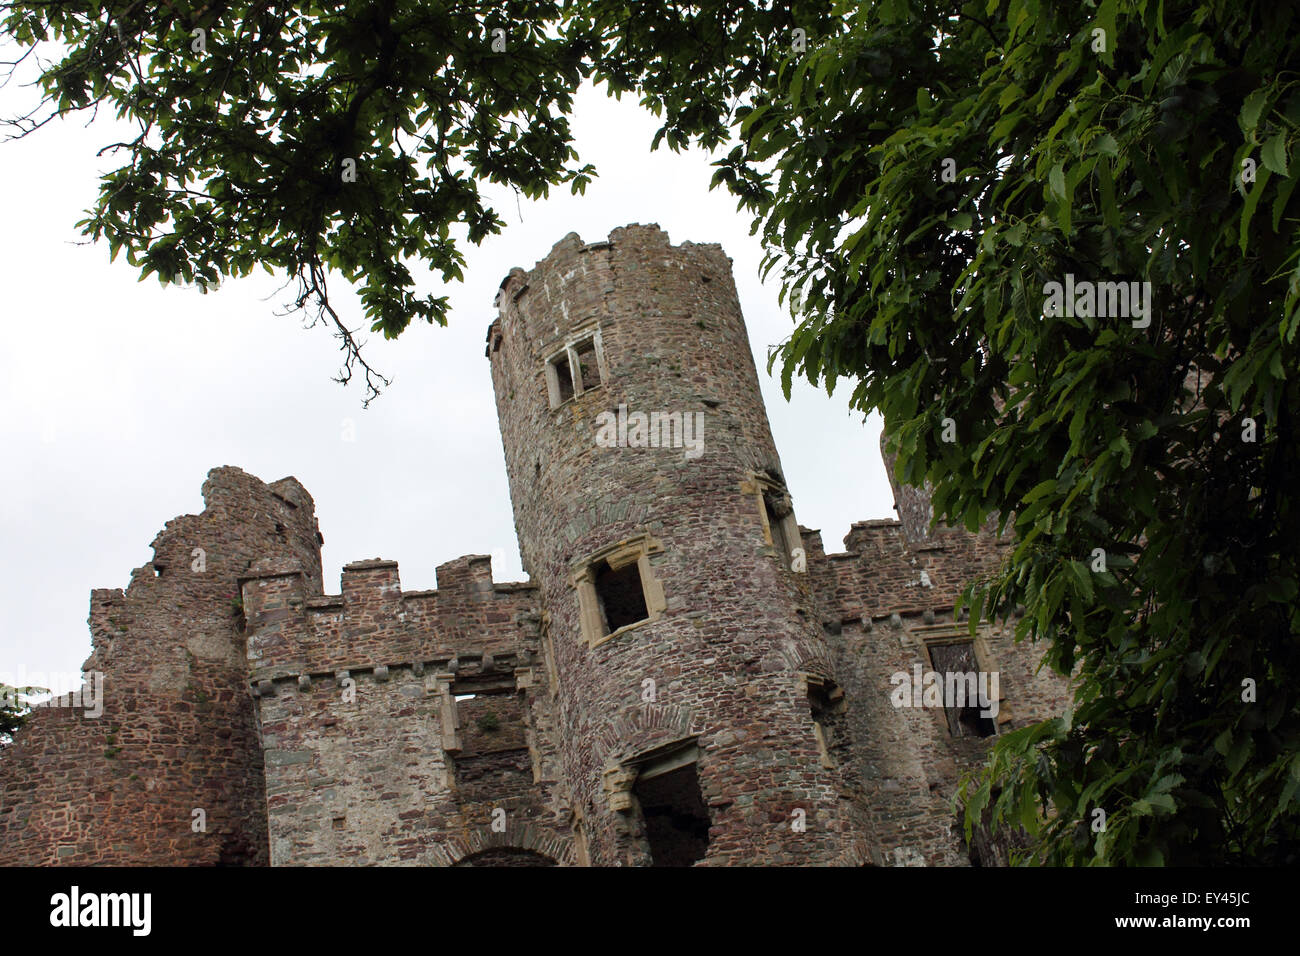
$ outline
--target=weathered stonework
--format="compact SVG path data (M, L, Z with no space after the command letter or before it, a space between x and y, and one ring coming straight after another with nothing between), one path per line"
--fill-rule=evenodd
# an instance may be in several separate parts
M134 571L127 590L93 590L89 622L94 650L82 670L103 672L104 713L96 719L68 706L39 710L0 758L0 842L7 862L85 864L108 863L266 864L266 817L262 754L257 741L255 702L249 692L237 579L255 559L291 560L316 570L308 586L320 589L319 536L311 496L292 478L268 485L234 468L214 469L204 486L205 512L172 520L153 542L154 561ZM202 811L204 829L197 831L195 811Z
M766 417L727 258L718 245L672 244L656 226L627 226L597 244L568 235L530 272L514 269L502 284L487 343L527 584L493 582L489 558L472 554L439 567L436 591L403 593L396 563L374 559L345 566L339 595L324 595L313 502L293 478L267 485L233 467L210 473L203 513L170 521L128 590L92 592L90 670L105 672L106 714L95 720L70 709L41 710L0 756L0 844L6 861L40 863L565 865L908 864L963 865L970 860L949 804L961 773L977 763L987 744L944 708L895 708L890 677L958 658L1000 673L1000 710L987 732L1004 731L1062 710L1067 688L1000 627L983 625L975 643L951 611L962 585L1000 562L1005 546L990 535L929 528L926 494L894 487L906 519L855 523L840 554L825 555L818 532L799 527ZM671 421L660 447L596 440L600 427L642 411ZM193 826L193 809L206 810L206 828Z

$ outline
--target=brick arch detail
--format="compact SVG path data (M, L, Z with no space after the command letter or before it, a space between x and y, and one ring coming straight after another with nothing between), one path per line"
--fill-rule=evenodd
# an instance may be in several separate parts
M858 839L838 856L831 865L838 867L858 867L875 865L871 849L866 840Z
M695 718L692 709L686 705L643 704L624 711L602 729L597 739L599 750L607 764L612 761L618 762L660 745L698 735L700 731L694 727Z
M836 681L835 672L830 660L826 655L820 654L795 653L786 647L781 647L778 652L791 672L798 673L810 673L828 680Z
M552 832L527 823L508 823L504 831L497 832L485 827L449 839L439 846L435 865L452 866L468 857L487 850L502 849L526 850L547 857L560 866L574 866L576 863L570 843Z

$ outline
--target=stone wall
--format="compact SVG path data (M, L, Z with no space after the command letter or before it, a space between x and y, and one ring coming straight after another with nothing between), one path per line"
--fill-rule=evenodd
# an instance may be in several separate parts
M834 673L844 690L847 704L843 722L845 767L848 784L873 836L872 860L887 865L965 865L972 861L951 802L963 775L981 765L993 738L955 733L945 707L895 707L896 676L939 670L929 645L947 646L971 641L968 617L953 618L954 602L966 583L995 571L1010 545L987 532L974 535L941 526L909 537L902 521L876 520L855 523L845 539L846 552L824 555L819 532L802 532L810 557L810 573L827 614L834 656ZM1014 642L1014 621L981 624L972 643L974 666L998 677L996 728L1001 734L1063 711L1070 695L1065 679L1039 668L1036 648Z
M242 596L249 625L248 650L249 677L255 682L354 669L438 659L451 660L459 653L499 658L536 654L535 588L530 584L493 583L489 556L472 555L438 566L436 590L403 593L396 563L379 559L350 563L343 568L341 595L322 595L293 561L259 561L242 577Z
M541 865L570 860L568 820L556 797L556 769L548 699L534 679L539 617L533 610L534 589L529 585L492 583L489 557L475 555L439 566L437 590L403 594L396 563L374 559L345 566L340 596L305 594L303 575L293 566L256 566L243 583L249 619L249 662L264 746L272 864L451 864L487 845L528 851L512 865Z
M154 560L133 572L129 588L92 592L90 622L93 651L82 669L103 674L103 713L99 718L69 707L39 710L0 757L0 842L6 861L39 864L265 863L267 859L265 798L252 699L248 693L238 581L253 559L265 555L302 565L307 579L320 582L319 537L311 496L292 478L267 485L235 468L213 469L203 487L204 512L171 520L153 542Z

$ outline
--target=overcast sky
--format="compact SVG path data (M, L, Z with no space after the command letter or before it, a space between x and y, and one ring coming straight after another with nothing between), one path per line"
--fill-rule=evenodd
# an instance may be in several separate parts
M832 398L799 381L789 404L765 369L768 348L788 335L793 321L777 303L778 283L758 281L761 246L728 192L710 190L707 154L648 150L657 122L630 97L617 102L590 86L579 94L573 124L578 152L601 174L581 197L561 188L545 201L517 200L508 190L487 191L508 226L479 247L466 247L465 283L442 286L433 275L418 276L421 290L450 295L449 327L414 326L393 343L368 335L368 359L394 383L364 411L364 387L331 382L338 366L337 342L321 328L304 332L299 317L281 317L281 282L261 272L211 293L144 282L122 258L110 265L106 246L81 245L75 224L95 198L98 172L114 166L94 153L113 138L111 124L54 123L24 141L0 144L0 306L6 340L0 354L0 606L0 678L17 670L75 673L89 653L88 602L91 588L127 586L131 570L152 559L149 543L169 518L202 510L201 485L209 468L233 464L267 481L295 475L313 495L323 536L325 588L336 594L343 563L377 557L398 560L404 590L434 588L436 565L468 553L491 553L496 581L522 580L484 339L497 286L513 265L529 269L571 230L590 243L627 223L658 223L674 242L719 242L730 255L768 412L800 524L821 530L828 551L838 551L852 521L893 516L892 497L878 449L879 422L848 411L844 382ZM339 278L331 290L350 326L361 326L360 311ZM18 102L5 90L0 113L12 115ZM356 440L342 440L350 418Z

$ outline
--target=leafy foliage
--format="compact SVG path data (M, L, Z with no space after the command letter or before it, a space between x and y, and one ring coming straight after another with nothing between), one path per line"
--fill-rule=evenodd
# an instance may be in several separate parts
M951 16L926 3L890 0L847 12L843 31L780 63L778 81L739 116L743 143L720 163L720 180L747 184L740 194L761 219L769 258L805 307L796 330L776 353L787 392L796 373L832 389L841 377L854 381L853 406L881 410L902 479L930 485L936 519L977 530L994 514L1015 532L1016 548L1002 574L967 591L973 618L1025 605L1016 637L1044 642L1048 664L1078 681L1072 713L1000 738L989 771L965 787L967 829L988 808L1037 837L1037 859L1055 863L1233 863L1293 860L1300 840L1300 702L1290 677L1299 667L1296 333L1300 317L1300 246L1296 239L1300 54L1291 9L1270 4L1107 0L1095 5L989 0ZM1044 314L1046 284L1067 278L1152 283L1150 326L1124 315ZM958 441L942 441L944 418L955 423Z
M32 697L47 693L46 689L35 687L24 687L20 688L0 683L0 745L5 745L11 742L14 733L23 726L30 711L29 701Z
M527 198L543 197L557 184L582 193L596 171L577 162L567 118L578 84L594 74L616 95L636 88L651 108L671 114L659 136L678 149L703 127L710 147L725 137L729 113L722 105L772 73L778 38L828 18L825 2L768 12L748 2L705 2L692 16L661 0L627 4L605 0L430 3L425 0L348 0L328 4L274 0L13 0L0 3L0 29L26 51L13 66L20 66L42 48L58 54L38 68L41 103L7 123L12 136L27 136L56 117L105 107L135 125L139 135L101 151L122 156L122 165L104 176L97 202L81 227L147 276L196 284L205 291L226 277L245 276L256 266L297 279L293 305L334 328L345 354L341 382L363 369L369 401L388 381L365 361L358 341L330 303L326 279L332 271L357 287L370 330L395 338L415 320L446 324L447 297L417 294L409 262L418 261L446 281L462 278L463 242L479 243L504 225L478 188L485 182L504 184Z
M42 104L9 126L23 136L57 116L106 105L139 127L137 138L105 148L125 155L123 165L106 175L84 230L149 275L208 286L260 266L297 278L296 305L333 324L346 354L342 381L363 367L370 397L386 382L362 359L358 344L329 302L325 278L332 269L357 286L371 330L394 338L415 319L446 324L447 298L417 295L406 260L418 260L445 280L460 279L464 260L456 239L479 243L503 224L478 191L480 182L503 183L531 198L562 182L581 192L595 170L576 165L566 118L592 42L583 30L555 30L560 5L542 0L432 4L417 0L348 0L338 3L202 0L30 2L0 3L3 30L31 52L44 44L62 44L61 58L41 70Z

